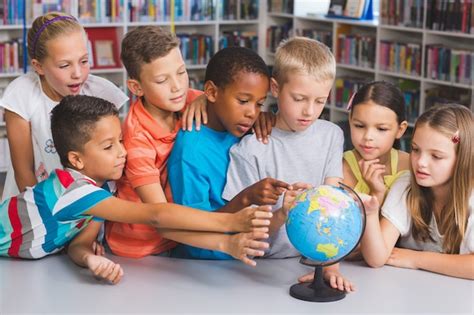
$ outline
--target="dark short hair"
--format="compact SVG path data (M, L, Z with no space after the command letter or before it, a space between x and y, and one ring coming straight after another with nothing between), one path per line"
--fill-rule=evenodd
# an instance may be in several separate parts
M356 105L371 101L378 105L391 109L397 115L397 121L399 124L406 120L405 101L403 94L399 88L393 84L385 81L375 81L364 85L363 87L358 90L353 99L351 109L351 114Z
M138 80L140 75L141 69L143 65L152 62L158 58L168 55L171 50L179 46L180 41L174 34L158 26L148 25L150 26L140 26L128 32L122 41L121 50L121 60L125 67L130 78Z
M241 72L252 73L258 73L270 78L270 73L268 68L264 61L257 53L250 49L242 47L233 46L231 47L225 48L219 51L212 57L207 66L205 76L205 81L212 81L218 88L225 88L228 84L232 83L237 74Z
M52 109L51 116L51 127L54 144L62 165L65 167L69 167L68 153L71 151L81 151L86 143L91 139L91 135L96 123L102 118L108 116L118 116L118 111L115 105L103 99L95 97L82 95L70 95L63 98L59 104Z

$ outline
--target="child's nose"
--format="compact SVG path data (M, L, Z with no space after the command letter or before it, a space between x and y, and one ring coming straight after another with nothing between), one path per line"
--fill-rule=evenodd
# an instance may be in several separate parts
M80 78L82 73L82 70L80 65L77 65L73 67L73 71L72 76L74 78Z
M181 84L179 79L175 77L174 77L172 78L171 79L171 88L173 92L179 91L181 88Z

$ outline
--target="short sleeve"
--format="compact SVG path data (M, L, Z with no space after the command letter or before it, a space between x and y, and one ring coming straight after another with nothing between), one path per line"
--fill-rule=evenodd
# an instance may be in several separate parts
M230 156L230 160L227 172L226 183L222 194L222 198L229 201L237 195L244 189L252 185L260 180L256 166L249 162L240 152L241 151L246 149L242 146L236 143L231 149L229 154Z
M157 153L152 143L143 134L139 134L133 137L125 137L124 141L124 145L127 151L127 161L125 170L125 174L132 187L135 188L145 185L156 183L160 183L160 171L156 166L155 162Z
M98 97L102 98L114 104L119 109L129 100L128 96L119 88L115 84L108 80L104 78L93 75L89 75L89 77L84 87L83 92L86 95Z
M169 183L170 183L174 202L183 205L199 209L206 210L212 209L209 198L210 191L209 180L199 170L199 169L186 161L182 159L179 159L175 162L168 165L168 169Z
M469 216L465 235L464 236L463 240L461 243L460 250L460 254L473 254L474 252L474 194L471 194L471 196L469 202Z
M58 200L53 210L53 212L59 221L65 221L76 220L84 217L84 213L99 203L113 196L110 192L100 187L98 187L86 180L79 180L70 185L70 186Z
M339 127L335 126L333 127L336 128L333 139L333 143L330 146L330 151L328 155L328 159L326 173L324 174L324 178L335 177L343 178L343 151L344 139L342 130Z
M392 186L389 191L382 207L381 215L388 220L395 226L402 236L406 236L410 231L411 223L411 219L406 200L407 194L407 189L410 183L410 174L408 173L399 177Z
M26 75L23 75L17 78L10 83L5 90L1 99L0 100L0 106L10 111L15 113L24 119L30 121L36 109L32 101L38 101L37 98L32 95L35 91L34 81L31 73Z

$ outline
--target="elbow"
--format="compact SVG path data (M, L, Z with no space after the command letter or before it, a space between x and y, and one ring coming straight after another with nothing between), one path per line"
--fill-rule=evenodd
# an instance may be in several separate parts
M151 209L151 215L148 216L148 222L147 224L154 227L155 228L162 228L162 222L167 220L162 216L166 215L166 211L161 211L163 210L161 206L160 205L162 204L153 204L153 205Z
M366 262L369 267L374 268L379 268L385 265L385 263L381 261L373 260L367 260L366 258Z
M386 261L387 260L384 260L380 257L372 257L363 254L364 259L367 265L372 268L379 268L385 265Z

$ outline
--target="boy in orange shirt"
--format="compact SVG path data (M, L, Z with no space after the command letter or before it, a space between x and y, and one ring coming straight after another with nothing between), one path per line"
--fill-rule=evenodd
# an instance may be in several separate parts
M125 174L118 183L118 197L126 200L149 203L172 202L171 192L168 185L166 163L181 123L178 114L184 107L203 92L188 89L189 81L184 62L179 49L179 40L172 34L156 26L143 26L135 29L126 34L121 46L121 58L129 76L127 83L129 90L138 98L132 105L123 125L123 140L128 156ZM175 246L174 242L165 239L152 227L147 225L106 222L106 240L113 253L118 255L137 258L163 252Z

